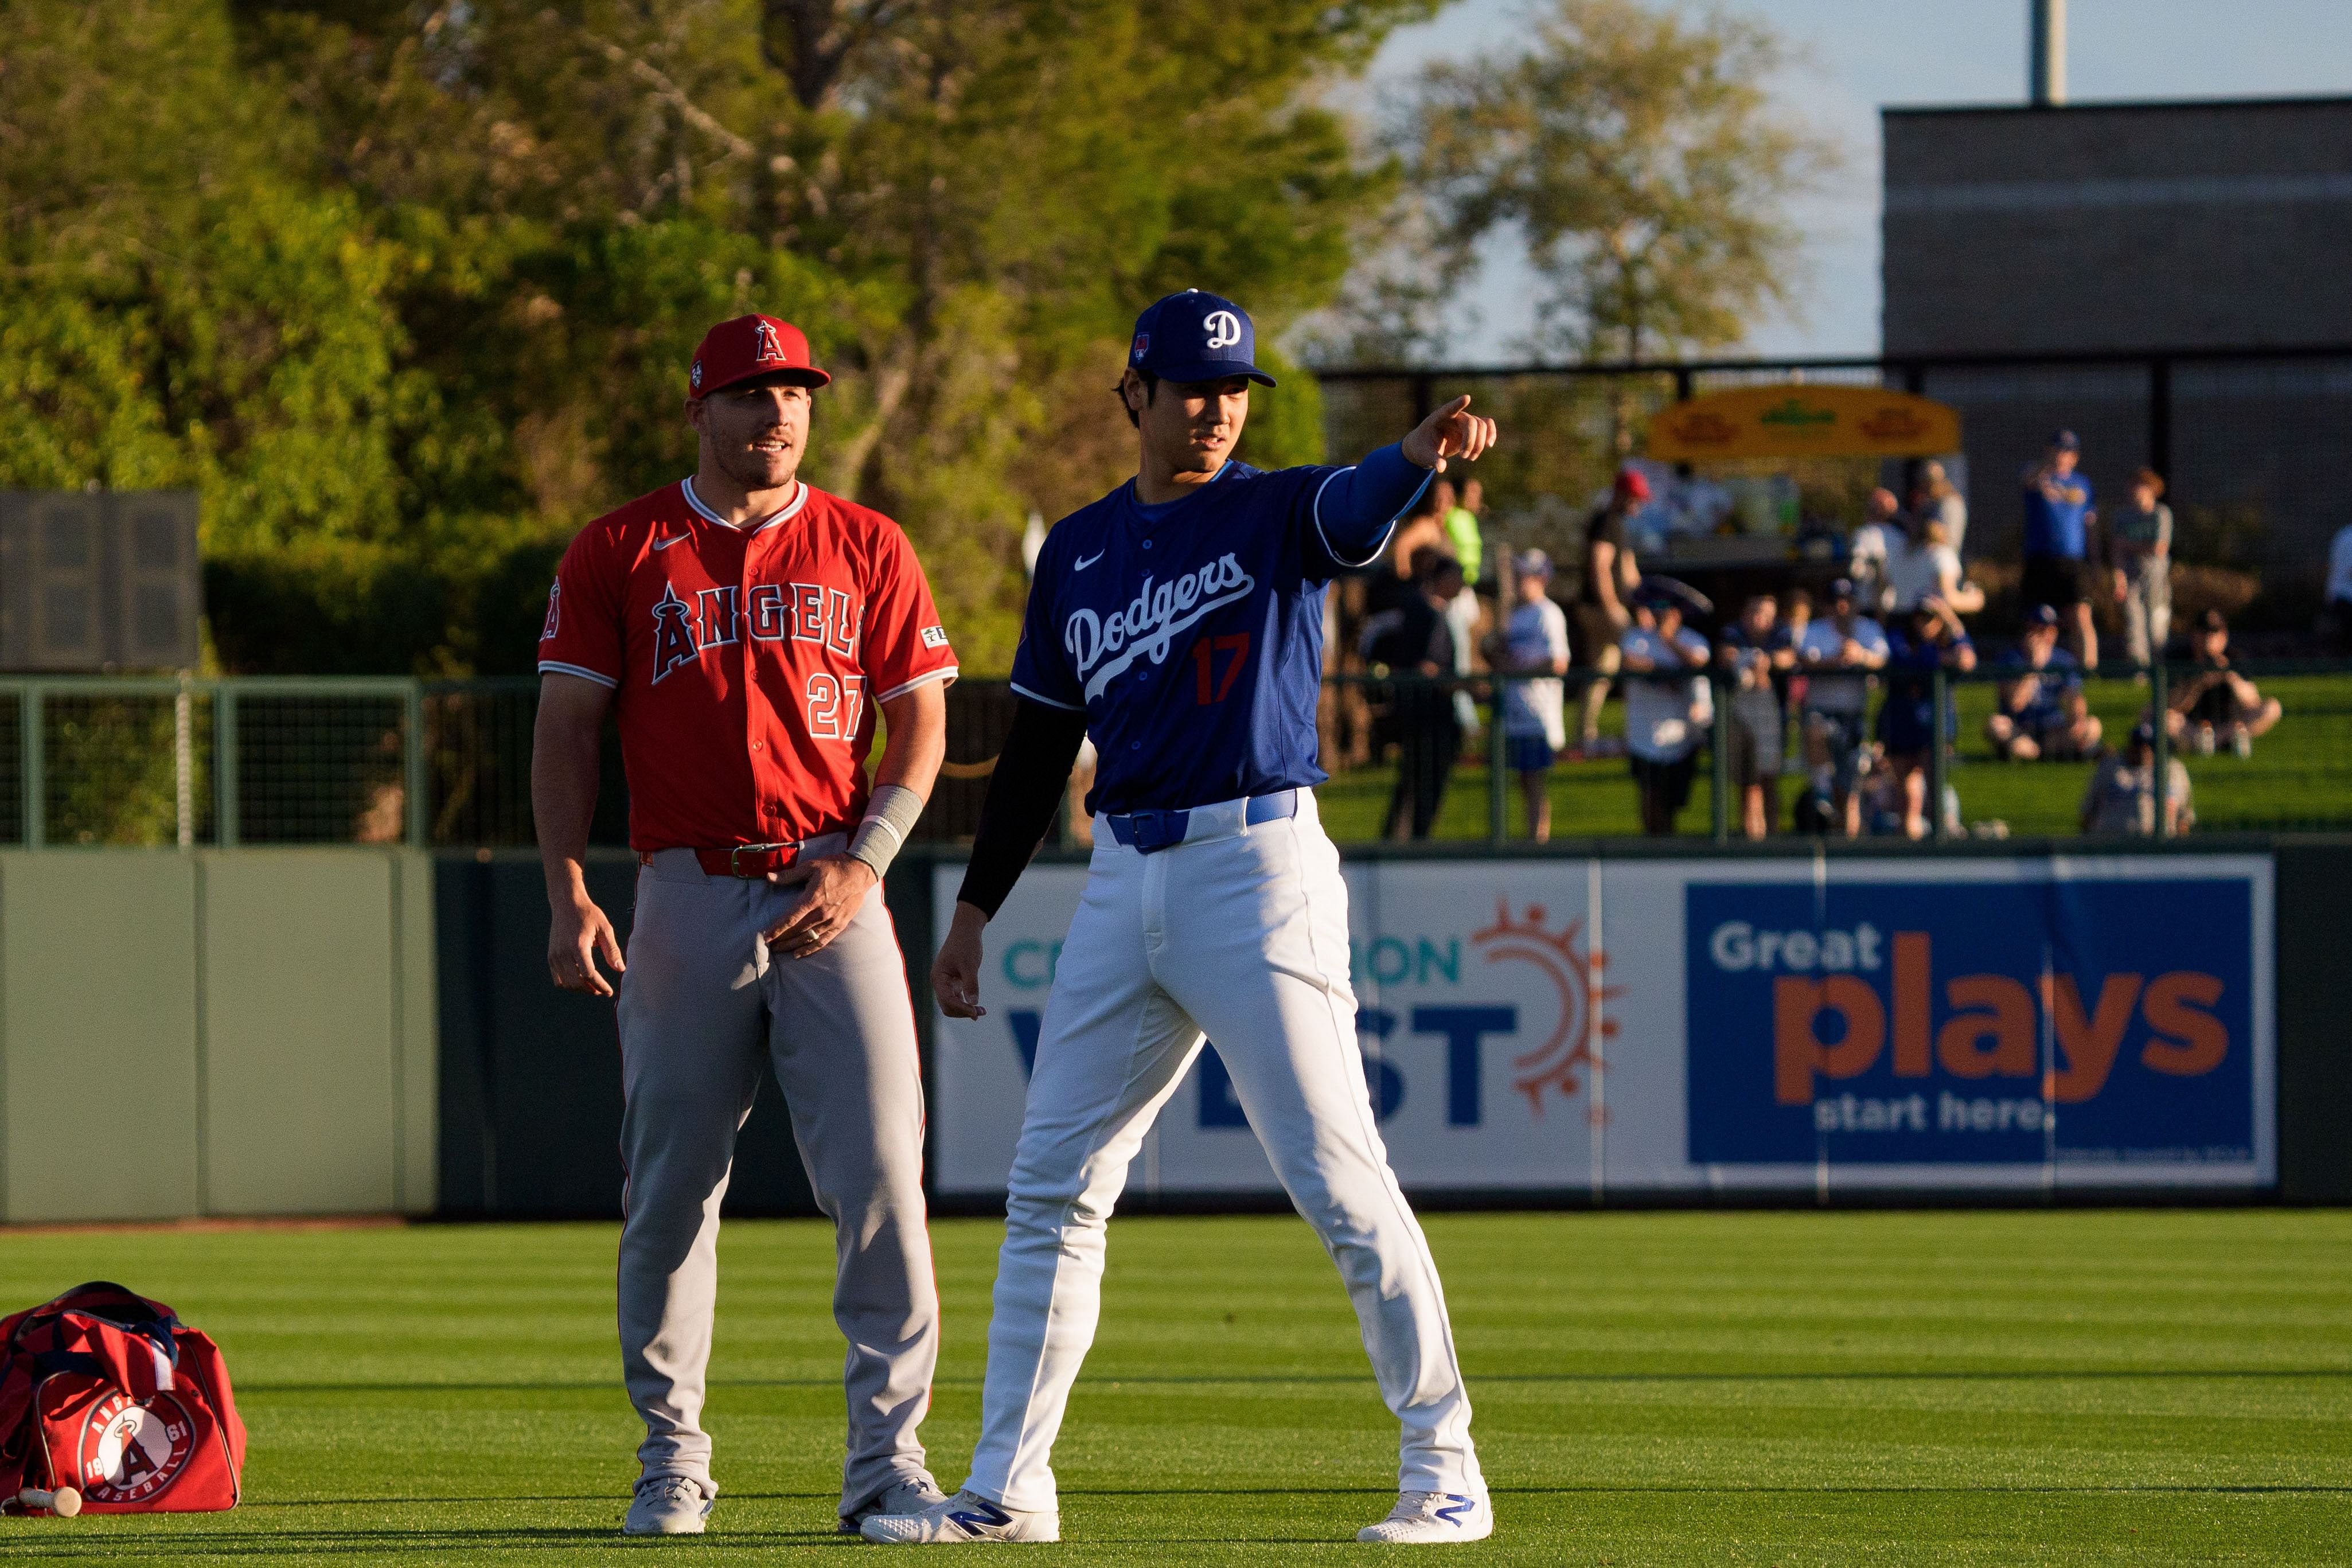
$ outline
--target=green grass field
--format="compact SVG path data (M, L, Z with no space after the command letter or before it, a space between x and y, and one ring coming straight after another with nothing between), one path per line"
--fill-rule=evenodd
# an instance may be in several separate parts
M2352 830L2352 681L2339 676L2265 677L2261 689L2282 700L2286 712L2278 728L2256 744L2252 757L2186 755L2200 830ZM1953 686L1958 718L1951 776L1967 822L2001 821L2014 836L2072 836L2077 832L2079 804L2095 765L2089 762L2019 764L1995 760L1982 732L1997 689L1987 681L1964 681ZM1633 836L1641 827L1627 763L1612 759L1560 763L1549 781L1557 837ZM1380 838L1395 773L1386 765L1347 771L1317 791L1327 828L1342 843ZM1455 769L1435 837L1482 840L1489 836L1488 780L1482 755ZM2111 740L2121 740L2147 705L2148 692L2126 679L2090 682L2087 693ZM1698 775L1679 828L1685 835L1711 835L1712 777L1703 752ZM1509 781L1508 833L1524 836L1525 816L1516 778ZM1782 779L1780 824L1785 831L1801 779ZM1614 699L1603 711L1602 732L1622 736L1622 707Z
M1636 1214L1432 1216L1501 1527L1496 1540L1453 1554L1509 1563L2179 1563L2352 1562L2352 1213L2253 1211L1927 1214ZM0 1235L0 1300L27 1303L88 1277L114 1277L169 1301L224 1342L253 1436L245 1505L228 1515L0 1521L0 1557L36 1563L567 1563L797 1561L870 1549L832 1535L841 1422L826 1234L811 1223L739 1223L727 1227L710 1422L723 1495L707 1537L627 1544L618 1534L637 1430L616 1383L609 1226ZM1115 1225L1103 1328L1058 1453L1066 1543L1039 1555L1070 1564L1281 1563L1379 1556L1350 1538L1391 1501L1395 1447L1337 1279L1308 1231L1290 1217L1123 1220ZM974 1430L997 1223L938 1224L947 1349L927 1436L944 1482L960 1481Z

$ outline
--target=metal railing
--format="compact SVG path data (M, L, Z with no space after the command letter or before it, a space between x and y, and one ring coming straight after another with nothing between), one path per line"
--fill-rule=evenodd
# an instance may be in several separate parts
M395 679L166 679L0 678L0 845L211 847L341 844L487 849L530 846L530 760L539 687L533 679L434 683ZM1527 785L1513 772L1499 713L1510 680L1482 675L1454 681L1352 675L1328 679L1320 711L1323 819L1336 839L1361 843L1391 837L1400 767L1432 756L1415 725L1452 730L1454 691L1467 693L1478 721L1444 767L1442 800L1429 836L1436 841L1507 843L1528 836ZM2156 726L2155 779L2179 761L2190 782L2195 830L2352 831L2352 662L2268 663L2239 666L2284 712L2237 757L2225 726L2206 755L2194 723ZM1933 745L1926 760L1930 837L2072 835L2098 762L2091 754L2028 763L2000 761L1986 729L2010 670L1990 663L1969 674L1933 678ZM1579 708L1594 674L1578 669L1562 679L1570 746L1542 778L1557 838L1596 838L1641 832L1617 677L1592 746L1580 745ZM1017 702L1005 682L967 679L950 689L948 762L917 835L934 844L969 841ZM1712 728L1699 742L1679 834L1727 842L1743 832L1733 784L1733 704L1717 674ZM2100 724L2099 745L2116 747L2144 713L2165 710L2193 667L2171 664L2146 671L2108 665L2083 683L2084 712ZM1765 777L1775 832L1791 832L1795 805L1813 790L1799 715L1787 712L1779 730L1782 765ZM608 725L593 842L626 842L626 787L616 740ZM1856 786L1873 799L1895 774L1885 758L1865 758ZM1875 808L1863 813L1864 829L1885 824ZM1880 732L1874 710L1864 741Z

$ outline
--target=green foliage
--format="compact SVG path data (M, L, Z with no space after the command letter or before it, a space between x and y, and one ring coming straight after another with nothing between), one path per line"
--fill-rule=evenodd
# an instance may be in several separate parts
M1470 62L1430 67L1406 136L1414 184L1433 211L1435 246L1456 272L1471 264L1474 247L1500 227L1522 235L1545 289L1538 302L1545 345L1591 357L1652 358L1737 343L1762 309L1786 303L1800 237L1787 217L1788 202L1835 164L1833 147L1771 104L1768 79L1789 64L1787 50L1765 26L1718 13L1694 16L1627 0L1554 0L1537 18L1528 45Z
M1105 395L1132 312L1160 292L1195 283L1243 298L1272 335L1329 300L1396 184L1318 94L1438 0L1274 0L1242 9L1189 0L1141 11L1108 0L917 6L877 0L480 0L467 5L249 0L17 0L0 55L0 486L186 486L201 491L216 646L236 669L463 671L528 668L532 598L556 550L590 517L691 468L682 366L712 320L758 308L800 322L838 380L821 400L809 479L898 517L921 549L968 669L1009 662L1022 589L1016 539L1031 509L1055 517L1109 488L1132 455ZM1252 441L1262 461L1315 452L1313 387L1293 375Z

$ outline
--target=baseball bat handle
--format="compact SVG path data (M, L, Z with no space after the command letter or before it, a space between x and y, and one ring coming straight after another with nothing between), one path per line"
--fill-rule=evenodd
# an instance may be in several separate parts
M49 1490L33 1488L23 1488L17 1494L16 1500L26 1509L46 1509L61 1517L73 1517L80 1511L82 1501L81 1494L70 1486Z

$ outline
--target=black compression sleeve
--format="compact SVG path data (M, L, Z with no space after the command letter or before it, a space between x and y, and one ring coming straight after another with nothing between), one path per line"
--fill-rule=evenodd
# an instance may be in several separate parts
M1086 715L1022 699L992 773L959 900L971 903L992 918L1049 830L1086 733Z

